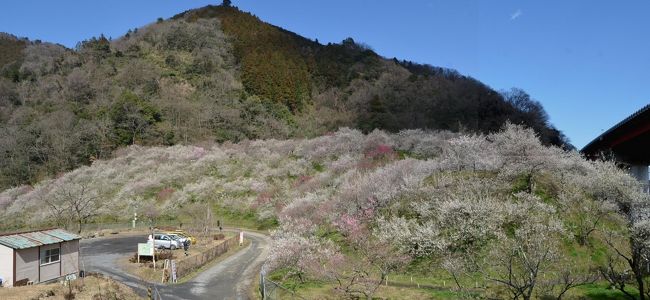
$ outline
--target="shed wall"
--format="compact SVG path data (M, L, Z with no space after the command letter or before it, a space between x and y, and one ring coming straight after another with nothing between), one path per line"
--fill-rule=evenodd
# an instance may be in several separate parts
M62 261L61 259L62 265L62 277L69 274L76 273L75 274L79 272L79 240L75 240L71 241L62 243Z
M59 257L59 261L53 263L49 263L44 265L40 265L40 260L38 263L40 266L40 278L39 282L47 281L61 277L61 267L62 269L61 260L61 254ZM41 255L42 257L45 250L60 248L60 244L53 244L49 245L45 245L40 247Z
M36 247L31 248L16 250L16 276L15 280L18 281L23 279L27 279L35 283L39 282L39 249L40 248Z
M6 246L0 245L0 277L2 278L4 287L8 287L13 285L13 273L14 261L13 252L14 250Z

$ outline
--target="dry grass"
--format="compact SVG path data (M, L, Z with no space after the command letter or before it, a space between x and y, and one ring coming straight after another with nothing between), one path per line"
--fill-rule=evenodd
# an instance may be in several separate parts
M9 288L0 288L0 299L7 300L41 299L56 300L74 299L79 300L127 299L143 299L127 286L108 278L89 276L82 279L78 279L72 282L72 291L75 298L68 298L65 296L69 293L70 287L58 283Z

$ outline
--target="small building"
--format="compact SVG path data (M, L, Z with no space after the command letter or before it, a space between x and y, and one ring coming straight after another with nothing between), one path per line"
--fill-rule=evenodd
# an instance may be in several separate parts
M79 241L82 237L60 229L43 230L6 234L0 235L0 277L3 281L3 287L9 287L24 284L34 284L52 281L71 275L79 273Z

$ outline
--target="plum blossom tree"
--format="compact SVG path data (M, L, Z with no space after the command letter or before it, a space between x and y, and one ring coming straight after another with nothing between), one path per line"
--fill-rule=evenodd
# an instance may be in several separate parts
M557 162L554 158L560 155L561 149L546 147L542 145L537 134L532 130L519 125L514 125L508 122L502 131L489 135L488 139L497 153L501 163L498 167L500 175L510 179L523 176L526 184L526 192L530 193L534 190L535 178L540 172L555 169Z
M350 216L344 216L338 225L345 236L347 244L354 250L355 256L346 256L347 264L339 266L334 272L333 275L338 285L337 289L342 292L348 297L362 296L368 299L372 299L380 285L386 281L388 275L403 269L411 260L411 256L404 252L394 241L386 239L375 231L369 229L363 221Z
M443 165L448 169L477 171L480 170L494 170L500 162L496 159L500 158L493 150L495 149L489 146L489 143L483 135L463 135L450 140L448 146L444 149L443 156Z
M630 298L635 298L624 290L627 279L633 280L639 292L639 299L650 299L649 283L647 278L650 254L650 206L650 196L642 190L641 184L636 182L636 186L620 187L622 192L623 196L615 199L619 211L627 226L618 232L610 230L605 234L605 242L613 253L609 255L606 265L601 267L601 275Z
M499 240L490 252L484 266L479 269L487 279L504 286L508 289L513 299L523 298L525 300L531 299L536 288L541 274L551 269L552 263L558 260L560 256L559 245L561 238L565 236L565 230L561 222L554 217L554 209L540 201L536 196L521 193L516 196L522 201L511 205L512 217L508 222L512 229L512 232Z

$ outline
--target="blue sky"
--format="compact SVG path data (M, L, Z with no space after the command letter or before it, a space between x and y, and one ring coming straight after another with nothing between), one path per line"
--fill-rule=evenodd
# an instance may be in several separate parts
M233 4L260 17L264 20L310 38L317 38L321 43L339 42L348 36L369 45L381 55L452 68L476 78L498 90L516 87L524 89L543 104L551 118L551 122L565 133L579 149L602 132L650 102L650 18L650 1L542 1L416 0L412 1L360 0L303 1L297 0L275 1L233 0ZM103 33L116 38L128 30L154 21L158 17L167 18L181 11L210 4L220 4L220 1L123 0L103 1L72 0L68 1L38 1L23 0L0 2L0 30L28 38L60 43L72 48L78 41Z

